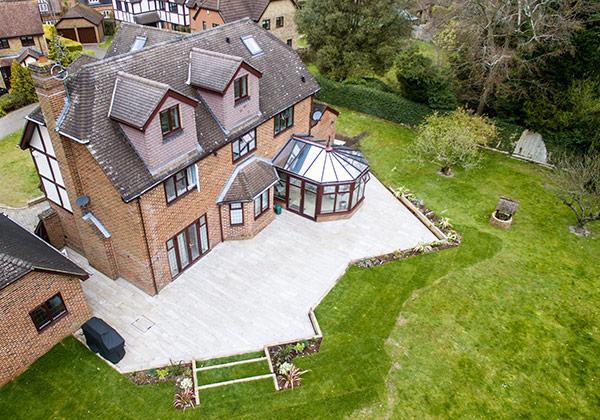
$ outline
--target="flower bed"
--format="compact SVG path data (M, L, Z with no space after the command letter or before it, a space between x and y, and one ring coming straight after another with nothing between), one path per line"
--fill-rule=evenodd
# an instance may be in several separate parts
M301 375L309 371L300 371L293 365L293 359L316 353L320 350L320 346L322 341L322 337L314 337L309 340L299 340L266 347L268 352L273 370L276 376L277 382L277 387L279 391L289 388L292 389L301 385Z
M454 230L448 218L441 217L425 206L423 200L419 199L406 188L402 187L392 191L397 198L402 201L400 197L412 203L413 207L418 211L444 234L446 239L436 241L426 244L419 243L412 248L394 251L394 252L356 261L353 265L363 268L366 268L379 265L393 261L397 261L414 256L434 251L457 247L463 238Z
M192 367L191 363L186 363L180 362L176 364L174 363L162 367L145 370L129 372L124 374L128 379L137 385L147 385L168 382L177 382L186 377L191 377Z

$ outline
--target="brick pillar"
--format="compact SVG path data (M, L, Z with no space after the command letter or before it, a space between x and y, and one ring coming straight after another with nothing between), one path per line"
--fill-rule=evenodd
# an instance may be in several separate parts
M44 227L48 236L49 241L51 245L58 249L62 249L65 245L64 233L58 213L53 209L51 208L46 210L40 214L38 216Z

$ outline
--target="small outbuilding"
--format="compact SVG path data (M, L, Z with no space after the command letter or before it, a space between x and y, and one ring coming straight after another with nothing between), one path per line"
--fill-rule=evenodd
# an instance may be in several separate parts
M78 3L63 16L56 24L57 33L61 36L84 44L91 43L100 43L104 41L104 27L103 22L104 16L97 11L87 6Z
M512 223L513 217L517 210L519 206L520 202L506 197L501 196L495 211L492 215L490 219L490 224L495 227L503 229L509 229Z

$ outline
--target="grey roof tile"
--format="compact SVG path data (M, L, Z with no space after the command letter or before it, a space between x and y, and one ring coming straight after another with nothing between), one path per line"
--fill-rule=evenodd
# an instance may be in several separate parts
M232 56L211 51L193 48L190 54L190 82L192 85L212 90L219 92L223 92L243 62L241 57Z
M145 48L156 44L175 39L182 36L182 33L168 30L145 26L142 26L126 22L122 22L119 27L112 42L111 43L104 58L106 59L121 54L130 52L131 48L134 43L137 36L146 38Z
M273 166L268 162L256 157L250 157L239 165L233 173L229 181L226 185L218 200L221 203L228 203L235 202L250 201L257 197L259 194L277 182L279 178Z
M37 3L31 2L20 1L18 2L0 2L0 38L8 38L35 35L43 35L44 32Z
M0 214L0 290L32 271L39 270L68 274L83 279L89 277L86 272L54 248L32 233L20 226L4 214Z
M89 7L79 3L77 3L66 13L63 16L57 23L58 24L64 20L73 19L77 19L82 18L96 25L100 24L103 21L104 17L101 13Z
M134 52L126 53L83 66L79 72L66 80L71 104L59 129L63 133L81 140L89 140L87 147L125 201L130 201L175 172L219 148L253 128L246 125L238 127L233 132L225 133L201 99L195 89L187 83L190 52L194 47L241 58L263 74L260 83L259 105L261 114L255 121L254 128L283 110L315 93L320 87L295 52L267 31L247 19L149 46ZM117 123L108 117L115 79L120 71L169 85L175 91L201 102L195 109L198 142L202 151L198 151L168 173L151 174L120 130ZM265 53L253 57L242 42L240 37L252 34ZM132 40L141 33L148 33L146 27L123 24Z

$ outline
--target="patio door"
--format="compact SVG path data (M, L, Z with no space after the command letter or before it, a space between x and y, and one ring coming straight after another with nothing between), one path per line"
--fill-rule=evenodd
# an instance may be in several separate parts
M167 241L167 251L171 275L174 278L181 272L187 268L209 250L208 233L205 214L201 218L187 227L172 238Z

